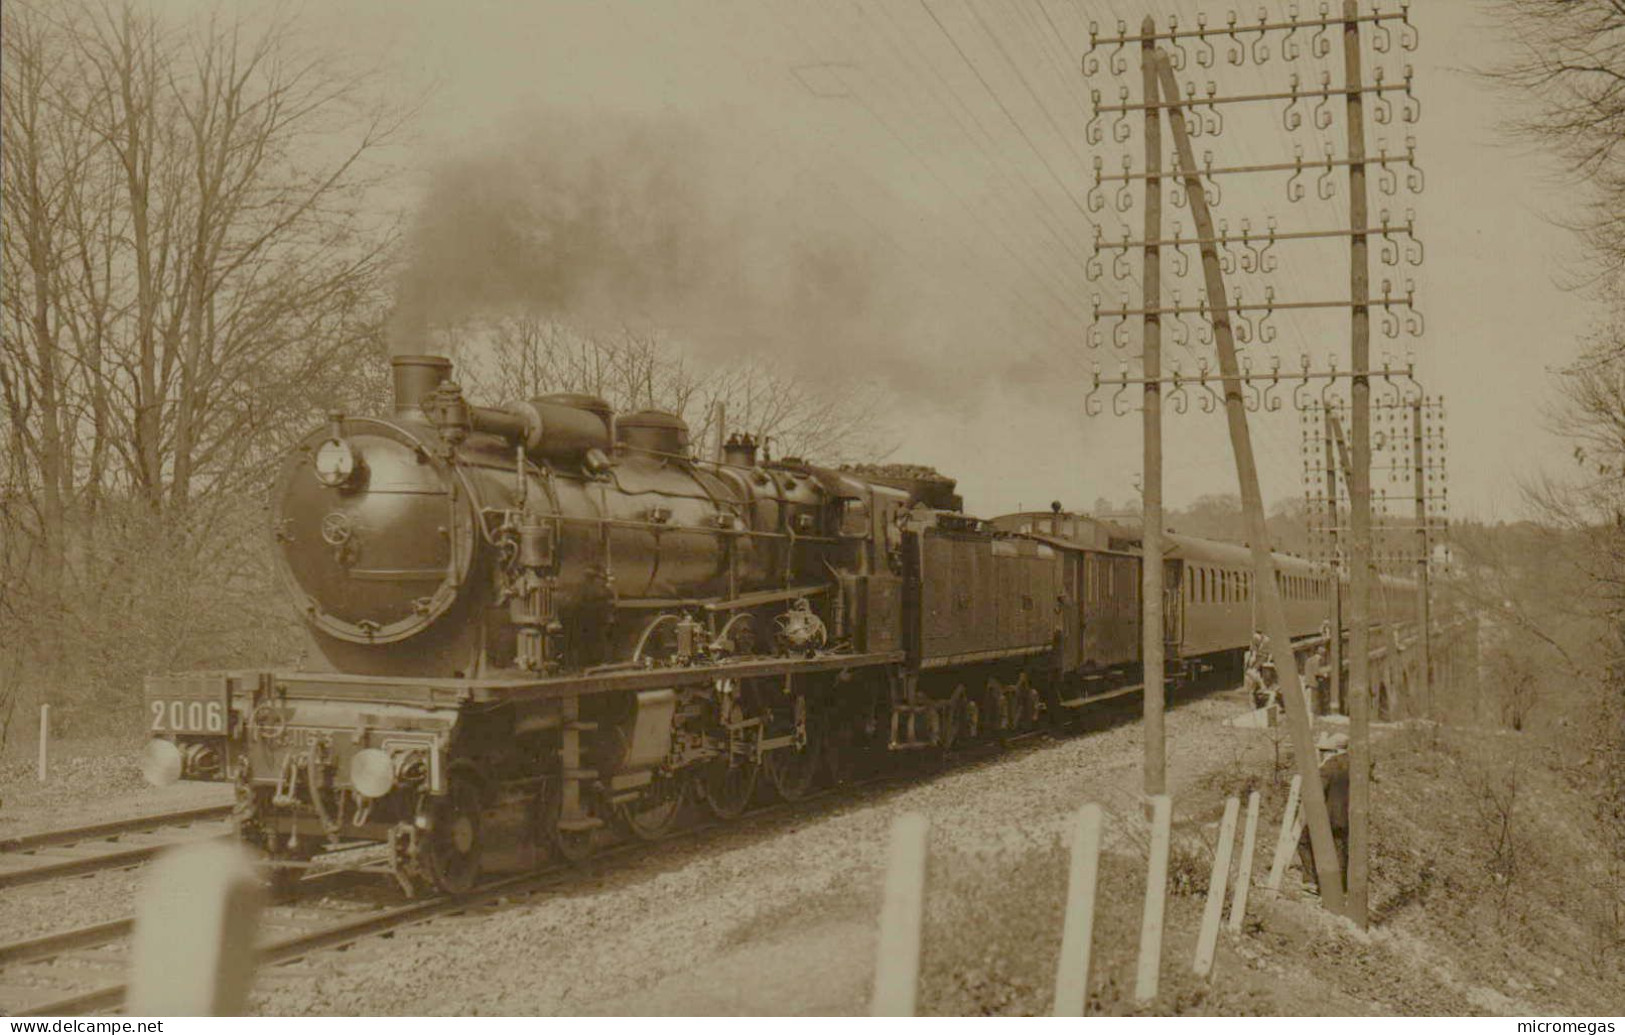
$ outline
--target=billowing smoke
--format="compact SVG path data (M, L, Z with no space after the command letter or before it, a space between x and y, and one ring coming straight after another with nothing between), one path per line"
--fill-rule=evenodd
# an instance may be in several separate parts
M686 119L546 115L505 136L502 144L451 157L436 169L412 227L392 327L392 348L405 354L430 347L429 333L475 319L512 314L539 316L586 328L655 330L682 343L702 362L744 355L770 359L795 377L863 379L919 396L961 404L988 378L1039 379L1029 356L1016 355L988 332L990 300L972 283L943 283L942 270L924 267L896 246L898 237L938 216L889 199L870 199L864 211L852 205L853 174L814 154L787 162L760 143L723 140ZM912 250L932 252L929 241Z

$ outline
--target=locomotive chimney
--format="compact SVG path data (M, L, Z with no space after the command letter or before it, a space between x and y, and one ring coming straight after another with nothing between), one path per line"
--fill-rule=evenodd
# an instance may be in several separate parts
M423 400L450 376L451 362L446 357L423 355L393 356L391 360L394 386L394 412L396 416L423 417Z
M733 433L723 447L723 462L729 466L752 467L756 465L757 442L749 433Z

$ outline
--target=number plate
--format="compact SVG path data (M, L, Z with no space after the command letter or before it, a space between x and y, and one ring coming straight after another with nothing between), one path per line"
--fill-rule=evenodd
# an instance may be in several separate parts
M152 677L147 680L145 691L149 732L156 734L184 734L227 735L228 725L230 680L222 675Z

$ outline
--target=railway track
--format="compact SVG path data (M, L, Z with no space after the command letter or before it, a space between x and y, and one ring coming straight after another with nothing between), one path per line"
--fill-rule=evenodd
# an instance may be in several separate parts
M168 847L229 834L230 805L195 808L0 840L0 889L37 882L137 866Z
M393 898L393 882L373 881L362 898L304 895L268 906L261 920L261 968L291 963L317 952L343 947L405 927L494 908L507 900L524 899L564 886L584 870L560 861L538 871L495 880L468 894L401 902ZM129 939L134 929L134 916L125 917L0 945L0 1012L16 1016L70 1016L118 1010L124 1001ZM803 798L760 805L733 821L707 819L689 823L655 842L625 841L595 853L585 870L642 857L683 841L689 841L776 816L790 816L826 806L831 800L857 800L890 787L935 778L934 766L888 773L817 791ZM1041 728L968 749L960 756L965 763L997 754L1004 748L1032 745L1050 738L1052 731ZM56 844L74 844L87 837L123 836L124 823L39 836ZM375 864L360 868L328 872L305 879L306 890L314 890L333 880L378 872ZM1123 708L1127 691L1100 695L1098 716ZM153 830L159 817L147 817L144 821ZM207 821L207 815L189 818L189 822Z
M495 907L507 900L524 899L565 885L584 870L560 861L535 872L499 879L463 896L445 896L385 905L378 898L378 888L392 893L393 882L372 882L372 900L301 896L268 906L261 920L260 967L272 967L420 923ZM135 917L127 917L0 945L0 1012L16 1016L69 1016L114 1011L122 1005L127 989L121 978L128 968L128 945ZM704 820L686 825L655 842L625 841L596 853L585 867L588 872L603 865L638 858L682 841L690 841L773 816L788 816L827 805L833 799L851 799L897 784L932 778L932 772L908 771L823 789L792 802L779 801L752 809L733 821ZM376 872L371 868L331 872L305 880L312 888L346 875ZM1005 742L1012 746L1044 739L1048 731L1038 730L1016 735ZM985 752L967 752L968 758Z
M289 963L323 950L349 946L360 940L440 918L475 912L563 886L584 870L560 861L535 872L495 880L466 895L436 897L389 905L377 901L300 897L268 906L261 919L260 967ZM128 987L123 983L97 980L128 969L128 940L134 929L134 916L130 916L0 946L0 1012L16 1016L70 1016L111 1011L121 1007ZM686 826L655 842L631 841L615 844L594 855L585 869L647 855L677 842L698 838L752 821L816 807L830 799L906 777L885 777L859 784L824 789L794 802L777 802L752 809L733 821L710 820ZM306 880L315 883L363 871L339 871ZM392 882L373 887L392 889Z

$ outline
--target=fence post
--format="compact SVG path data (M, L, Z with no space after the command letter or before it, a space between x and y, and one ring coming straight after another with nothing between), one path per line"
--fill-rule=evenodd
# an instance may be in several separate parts
M871 1016L914 1016L916 1008L929 822L922 814L910 813L899 817L893 824L877 949Z
M168 852L154 861L137 905L130 984L129 1013L134 1016L228 1016L241 1014L254 973L259 914L264 893L245 852L235 844L207 842Z
M1083 806L1078 816L1071 851L1068 896L1052 1011L1054 1016L1082 1016L1086 1005L1102 823L1102 809L1097 803Z
M1242 852L1234 884L1228 927L1233 934L1241 934L1250 889L1256 834L1261 802L1260 793L1255 790L1249 796L1247 814L1244 830Z
M1207 893L1207 899L1194 960L1194 970L1197 975L1205 977L1211 973L1220 923L1222 916L1236 825L1239 813L1239 798L1231 797L1227 799Z
M1159 984L1171 825L1171 798L1165 794L1152 797L1152 823L1144 907L1135 991L1136 1000L1143 1003L1156 998Z
M42 783L46 781L48 773L49 735L49 718L50 708L49 704L41 704L40 710L38 741L37 781Z
M1287 803L1266 886L1270 892L1278 892L1293 849L1299 838L1302 824L1299 806L1299 798L1301 791L1301 775L1295 774L1292 779Z

